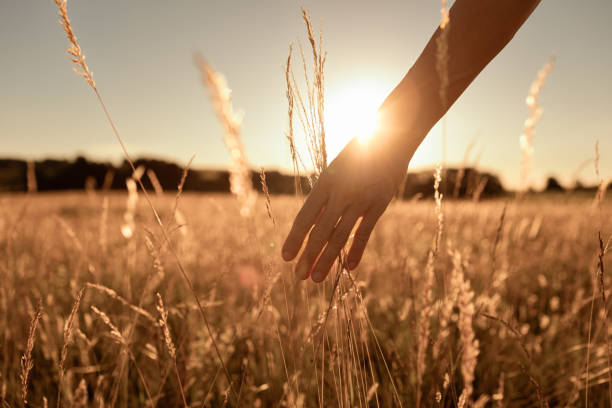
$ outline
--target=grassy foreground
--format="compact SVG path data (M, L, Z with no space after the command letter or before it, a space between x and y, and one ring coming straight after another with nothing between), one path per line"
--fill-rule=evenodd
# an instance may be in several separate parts
M609 204L598 210L588 201L555 199L529 202L445 202L442 240L436 256L428 256L438 224L433 202L393 203L374 231L363 261L352 276L334 271L324 285L294 281L291 265L280 260L279 247L300 202L292 197L272 197L270 218L261 197L251 220L241 217L234 197L184 193L174 214L175 197L171 195L154 197L154 203L169 230L174 249L190 278L210 324L213 339L168 247L164 245L149 208L141 199L126 217L126 195L65 194L0 195L0 400L4 406L55 406L59 397L62 406L287 406L547 406L601 406L608 403L607 313L603 307L598 270L603 269L606 302L612 283L605 273L612 270L610 261L600 247L597 235L601 230L604 248L611 228ZM426 278L428 259L433 271L431 286Z

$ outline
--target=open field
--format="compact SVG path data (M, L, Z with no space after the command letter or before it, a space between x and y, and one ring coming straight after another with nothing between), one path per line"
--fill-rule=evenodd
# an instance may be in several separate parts
M0 194L0 407L612 407L612 350L610 332L612 205L604 197L610 183L607 140L594 142L594 159L587 138L610 133L605 119L609 60L597 47L589 47L592 38L607 38L603 4L590 15L557 5L512 41L528 52L507 51L498 65L489 65L528 20L540 2L439 2L439 19L428 20L425 5L367 4L359 21L359 3L328 7L321 1L319 15L330 21L326 37L301 7L307 43L294 38L291 17L281 10L285 4L192 4L185 11L135 2L75 6L75 27L70 23L67 0L53 0L63 33L54 38L45 22L52 19L48 11L24 9L7 20L10 36L6 53L14 63L7 76L9 102L2 110L14 124L1 129L24 160L2 160L1 191L28 191L27 194ZM184 158L184 151L202 152L207 167L224 162L213 139L219 130L198 110L201 96L186 72L176 68L192 57L224 133L231 163L227 170L202 172L191 186L185 183L195 155L184 165L132 160L144 152ZM554 53L537 73L529 89L524 73L534 68L532 60L555 44L577 46L562 56L554 91L545 105L554 126L542 128L544 136L534 157L534 128L542 116L539 96L556 60ZM60 36L73 69L85 82L118 145L110 145L79 90L57 73L50 52L60 59ZM325 282L297 281L293 263L283 262L279 252L292 221L295 226L282 255L292 260L299 243L313 229L299 270L320 277L335 262ZM68 160L36 160L43 152L66 156L71 150L103 157L120 147L125 162L119 167ZM426 166L438 160L436 150L421 143L440 122L441 159L434 174L405 175L422 145ZM497 175L478 172L484 144L479 131L497 148L488 163L505 177L516 174L516 195L507 193ZM525 94L515 92L525 85L528 112L520 135L520 172L512 156L523 115L515 115ZM269 174L259 164L289 168L275 136L287 142L293 175ZM476 88L450 113L451 133L447 129L447 112L488 65L481 88ZM435 30L421 53L412 50L428 38L401 29L418 27L422 21ZM530 184L547 168L546 194L535 194ZM585 187L578 180L592 162L595 169L594 187ZM576 184L579 193L563 191L557 176ZM360 265L354 269L374 223L377 223ZM451 170L446 163L459 163L459 147L467 146L459 168ZM195 194L182 190L231 191L232 194ZM96 82L84 55L91 49ZM56 189L86 188L62 193L36 193ZM296 218L303 203L302 191L310 191L310 199ZM204 50L208 60L181 45ZM237 88L235 111L229 82ZM325 69L330 44L331 76ZM286 110L286 129L277 114ZM243 122L243 107L254 120ZM45 67L44 76L28 67ZM182 173L176 196L173 182ZM296 191L296 196L269 196ZM582 36L576 27L589 26Z
M281 261L278 248L300 203L292 197L271 197L272 223L261 196L251 221L240 217L237 201L231 196L183 194L178 204L185 226L172 229L174 195L153 198L170 232L170 240L201 301L215 339L213 343L196 303L142 198L136 206L133 235L128 239L122 236L127 196L123 194L102 194L66 193L62 194L10 195L0 196L0 396L4 406L21 406L25 385L29 406L55 406L59 394L65 406L183 406L182 392L188 406L411 406L456 406L464 393L473 406L572 406L602 406L609 399L605 323L597 278L600 229L605 246L610 232L610 204L603 204L600 211L587 200L508 201L473 202L445 202L441 247L433 261L435 276L432 294L427 293L426 265L437 223L433 202L392 203L375 230L363 261L352 276L342 275L330 308L335 275L322 284L294 281L291 265ZM42 313L34 333L31 354L32 367L25 382L20 376L28 366L28 331L39 301ZM610 259L603 255L605 272L612 270ZM72 320L70 311L84 288ZM612 281L604 274L605 288L612 288ZM433 301L428 311L428 295Z

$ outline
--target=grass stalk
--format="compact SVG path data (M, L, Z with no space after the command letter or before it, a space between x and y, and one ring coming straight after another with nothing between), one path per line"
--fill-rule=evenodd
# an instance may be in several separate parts
M85 62L85 58L79 45L75 34L67 15L67 11L66 0L54 0L58 8L61 24L71 45L67 52L71 56L71 60L76 66L73 70L85 80L91 87L118 142L125 157L134 173L138 172L130 156L124 143L94 81L92 73ZM137 182L148 204L161 231L163 237L192 296L195 301L208 333L210 337L217 356L226 376L229 386L230 393L235 397L236 396L233 386L233 382L222 357L205 308L200 301L196 293L192 280L183 266L181 261L176 252L167 231L144 186L140 178L137 178Z

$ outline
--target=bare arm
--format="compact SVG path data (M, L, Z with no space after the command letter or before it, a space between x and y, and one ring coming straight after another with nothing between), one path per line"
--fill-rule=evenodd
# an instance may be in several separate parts
M412 156L429 131L483 69L507 44L538 4L540 0L457 0L450 12L450 25L447 29L448 61L448 85L445 89L446 101L440 99L441 82L436 66L437 42L442 33L438 28L413 66L380 107L381 127L367 147L353 139L322 174L297 216L283 247L282 256L288 262L296 257L307 235L308 241L296 266L296 274L304 280L311 276L314 281L323 281L346 242L357 221L361 219L347 258L347 265L352 270L359 263L373 228L391 200L404 176Z
M386 131L391 133L389 137L401 139L391 143L403 145L405 155L411 156L429 131L484 68L507 44L537 6L541 0L457 0L450 12L450 25L447 39L448 49L448 85L446 89L446 104L440 98L440 78L436 69L437 57L437 42L442 33L440 27L436 30L418 59L406 75L385 101L380 109L385 121Z

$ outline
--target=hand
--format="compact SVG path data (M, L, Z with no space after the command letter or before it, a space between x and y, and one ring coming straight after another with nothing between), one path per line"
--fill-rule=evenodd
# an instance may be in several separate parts
M306 279L311 275L314 282L322 282L328 274L330 269L344 247L357 221L361 219L347 258L347 264L350 271L359 264L373 228L393 197L399 185L403 181L409 159L401 156L380 139L374 137L365 143L354 138L320 176L295 219L290 232L283 246L282 255L285 261L295 259L308 233L309 238L296 266L295 273L300 279Z

